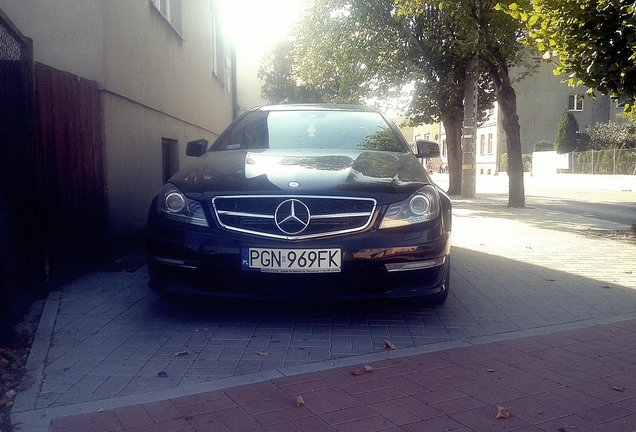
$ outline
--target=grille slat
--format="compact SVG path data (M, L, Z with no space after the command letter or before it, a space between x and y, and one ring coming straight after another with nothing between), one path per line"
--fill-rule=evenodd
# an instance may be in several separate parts
M360 231L367 228L370 224L377 205L376 201L371 198L307 196L258 196L221 196L213 198L212 203L217 220L223 228L259 236L292 240L306 239ZM284 221L290 215L292 220Z

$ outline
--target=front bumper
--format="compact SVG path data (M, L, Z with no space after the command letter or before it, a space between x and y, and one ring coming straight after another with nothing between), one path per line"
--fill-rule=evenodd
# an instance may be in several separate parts
M305 241L287 242L216 230L191 229L184 231L182 224L157 218L150 218L147 240L147 257L152 289L160 294L173 292L186 294L244 298L293 300L370 298L437 297L447 290L450 261L450 233L437 224L422 231L374 231ZM283 274L246 270L241 267L241 249L250 247L256 248L313 249L340 248L342 252L342 267L339 273Z

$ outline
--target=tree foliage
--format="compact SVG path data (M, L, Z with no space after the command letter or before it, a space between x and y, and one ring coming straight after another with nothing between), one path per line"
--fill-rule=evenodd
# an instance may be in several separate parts
M399 106L409 105L406 111L412 125L441 121L445 126L450 172L449 194L458 194L461 189L462 159L461 142L466 88L478 79L480 113L497 98L504 113L504 127L507 137L509 160L510 191L509 206L523 207L525 202L518 118L516 114L516 99L508 69L519 63L522 46L520 42L521 23L501 11L495 11L496 0L441 0L314 0L294 30L291 37L293 78L297 84L309 87L321 94L325 101L336 102L397 101ZM476 76L466 75L470 62L476 62Z
M567 74L571 85L581 84L605 94L615 97L626 95L630 101L627 105L633 104L636 97L636 22L635 5L633 1L617 0L517 0L506 7L509 14L525 23L528 30L528 41L532 42L543 53L545 59L551 59L556 65L555 74Z
M265 82L261 89L261 96L270 103L275 104L323 102L323 96L317 91L308 86L299 85L296 81L293 76L292 44L286 39L275 44L265 55L257 73L258 78Z
M304 85L308 85L323 94L326 101L357 103L370 101L384 109L394 109L405 114L411 125L442 122L446 129L450 174L449 194L459 194L461 185L461 132L464 110L463 100L466 84L471 81L466 75L466 68L472 57L474 40L450 10L439 9L437 3L421 4L416 8L408 9L411 3L396 6L393 1L375 0L316 0L293 32L294 77ZM493 92L486 79L480 82L481 113L492 106Z

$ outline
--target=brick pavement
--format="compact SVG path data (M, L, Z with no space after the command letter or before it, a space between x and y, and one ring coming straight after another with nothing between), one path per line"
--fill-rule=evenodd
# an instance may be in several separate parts
M104 431L152 432L161 431L366 431L614 431L636 431L636 319L581 329L454 349L311 373L296 375L225 389L53 420L49 432ZM496 418L500 406L509 412L508 418ZM359 375L352 372L370 365L372 370Z
M328 371L341 366L344 375L359 362L368 362L378 371L383 367L375 362L390 358L406 367L408 356L434 356L446 349L470 349L528 336L541 337L559 332L636 319L636 257L634 245L596 238L586 233L591 229L617 229L616 224L536 209L507 209L496 201L456 200L454 209L452 291L445 306L433 308L423 305L368 302L293 307L227 302L165 302L148 291L146 269L133 273L100 272L86 276L49 296L28 365L33 384L17 396L12 415L16 431L45 432L51 419L59 419L80 413L97 411L97 416L134 411L146 406L213 391L220 394L231 388L263 382L273 383L309 372ZM390 339L399 349L385 352L383 339Z

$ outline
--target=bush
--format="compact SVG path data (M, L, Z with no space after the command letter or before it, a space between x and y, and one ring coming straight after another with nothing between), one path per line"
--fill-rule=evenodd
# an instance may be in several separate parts
M522 154L522 158L523 170L525 172L531 172L532 168L532 154ZM500 172L507 172L507 167L508 157L507 153L502 153L500 156Z
M585 130L589 136L589 142L588 149L599 150L618 148L636 148L636 127L631 124L620 124L611 122L598 123L593 127L589 127Z
M559 154L568 153L577 150L578 146L578 132L579 128L577 120L572 113L566 108L563 113L559 123L557 133L554 144L555 151Z
M548 151L554 151L554 145L552 142L548 141L539 141L534 144L534 150L535 152Z

